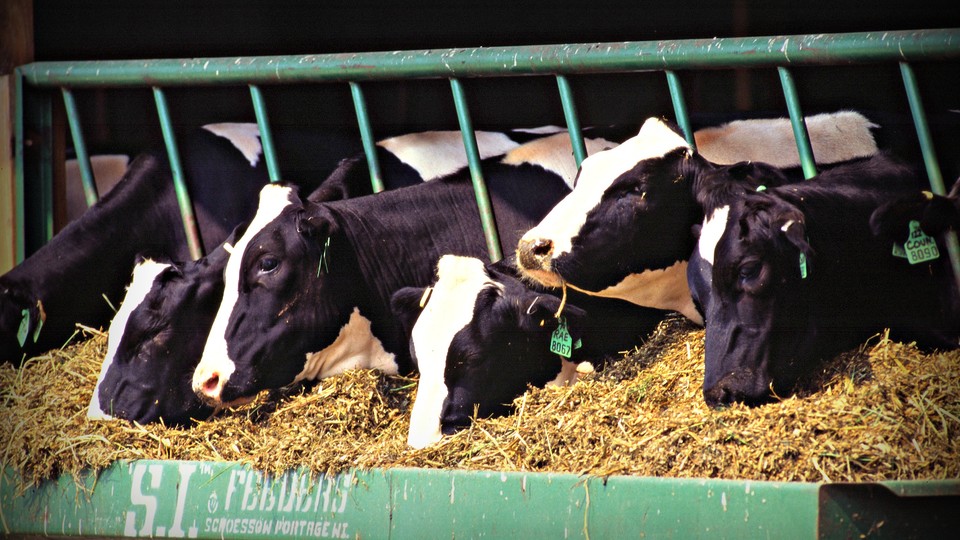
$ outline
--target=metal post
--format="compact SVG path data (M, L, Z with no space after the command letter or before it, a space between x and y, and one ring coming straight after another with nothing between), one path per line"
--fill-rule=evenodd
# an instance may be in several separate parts
M15 143L14 165L15 169L14 190L14 264L20 264L25 258L26 251L25 244L26 231L25 224L25 160L24 149L26 144L25 137L25 119L24 78L19 67L14 72L14 130Z
M385 189L379 165L374 138L363 93L359 84L355 82L349 82L356 113L358 125L365 154L368 164L373 192L378 193Z
M800 107L799 100L792 76L785 67L779 66L778 70L798 150L802 168L805 178L809 179L817 174L815 161L804 118Z
M69 88L63 87L62 91L64 99L65 109L72 136L86 202L88 207L92 206L98 201L98 192L83 134L79 118L79 114L73 93Z
M679 79L674 70L665 70L672 103L676 119L678 124L684 133L685 138L688 144L696 151L696 144L694 134L690 124L683 94Z
M192 258L197 259L203 256L203 249L187 187L186 185L167 104L162 88L158 87L152 87L155 99L164 140L172 173L174 186L189 250Z
M452 77L450 81L458 119L463 139L475 195L491 261L496 262L503 258L489 195L482 175L481 164L476 139L469 114L465 95L460 81Z
M262 93L258 86L251 84L249 86L251 94L253 106L256 118L265 160L269 178L271 182L276 182L280 180L281 176L273 138L268 118L265 101Z
M911 66L906 62L900 62L899 64L911 112L918 138L932 193L943 195L946 190L943 182L942 175L935 152L916 78ZM960 245L955 231L948 231L945 236L947 250L958 287L960 287Z
M572 89L566 75L556 75L563 110L572 146L575 161L578 169L587 155L585 146L582 135L581 126L577 114Z

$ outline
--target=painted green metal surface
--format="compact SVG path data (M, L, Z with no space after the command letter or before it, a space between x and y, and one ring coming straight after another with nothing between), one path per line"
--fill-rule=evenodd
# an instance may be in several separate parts
M686 105L678 75L673 70L666 70L665 73L671 98L671 102L675 112L675 117L678 125L684 133L685 139L692 149L696 150L696 141L690 123Z
M502 252L490 197L483 178L478 147L467 103L465 92L461 83L457 78L450 79L451 89L466 153L469 170L490 260L496 262L502 259Z
M271 182L278 182L281 178L279 165L267 112L266 104L261 89L255 85L249 85L251 96L264 156L268 173L268 177Z
M380 170L376 147L365 98L362 89L358 83L351 82L350 87L362 143L367 161L371 180L372 189L374 193L382 192L385 188Z
M784 67L778 67L778 71L799 155L801 165L805 178L809 179L817 174L816 165L803 114L800 106L798 94L790 71Z
M154 87L153 92L160 122L161 129L170 165L176 196L180 211L189 251L192 258L196 260L203 256L203 248L197 226L196 220L185 179L174 132L165 95L162 88Z
M116 463L97 476L86 474L77 482L69 476L19 493L16 474L7 468L0 480L0 523L5 534L120 537L203 538L490 538L841 538L868 534L883 537L911 537L916 532L937 535L955 525L957 512L946 512L959 501L960 481L923 482L918 481L883 484L827 484L640 477L589 478L568 474L412 469L352 471L329 477L294 471L271 477L239 463L137 461Z
M572 88L568 78L564 75L557 75L556 78L563 111L571 142L575 162L578 170L587 154L583 139L580 122L577 112Z
M960 57L960 28L902 31L649 41L475 48L311 55L112 61L62 62L37 62L21 67L29 84L54 87L145 86L233 85L308 82L343 82L405 78L455 78L550 74L582 74L586 73L675 69L704 69L816 65L946 59Z
M75 98L71 89L63 87L62 91L64 99L65 110L72 137L86 203L88 207L94 205L98 199L97 188L83 134Z

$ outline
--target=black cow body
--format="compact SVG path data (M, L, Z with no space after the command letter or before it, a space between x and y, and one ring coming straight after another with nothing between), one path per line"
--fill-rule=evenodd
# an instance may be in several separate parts
M117 417L147 423L162 418L166 424L186 424L192 419L208 417L212 410L197 398L191 388L190 377L198 362L223 292L223 272L228 256L222 245L208 256L186 263L173 262L167 257L153 256L136 268L125 299L110 326L108 350L88 413L91 418ZM451 168L466 165L466 158L459 132L439 131L406 134L386 139L377 145L380 176L386 189L400 188L435 179ZM312 202L331 201L372 194L369 169L363 154L342 160L337 167L307 198ZM537 135L521 132L477 132L480 155L488 155L519 146L518 140L526 140Z
M295 191L273 186L262 193L260 210L230 259L226 270L227 290L194 378L194 389L215 404L237 402L262 389L283 386L298 378L312 378L350 367L361 367L350 359L375 359L362 365L405 371L411 368L406 340L390 311L390 296L401 286L425 286L433 279L435 261L447 253L483 257L488 256L468 171L419 186L351 200L318 204L302 203ZM539 219L570 190L561 177L536 165L506 165L497 160L486 160L483 166L503 250L511 247L525 230ZM361 353L344 350L363 342L370 346Z
M711 288L696 295L709 298L706 311L706 346L704 396L710 405L740 401L752 404L772 399L771 388L780 395L790 391L822 358L830 358L888 327L893 338L916 342L922 347L956 348L960 337L960 300L946 258L914 265L892 255L890 240L876 237L869 226L871 215L884 204L920 190L920 184L912 170L881 154L869 159L837 167L803 183L747 194L731 202L725 230L717 241Z
M122 181L91 208L30 257L0 278L0 360L13 362L63 345L76 330L76 322L96 328L107 325L113 312L104 297L117 304L138 252L162 253L177 261L190 258L165 151L158 150L144 153L134 159ZM181 159L203 245L218 246L238 222L249 218L256 209L254 195L268 181L265 166L259 156L259 140L228 139L207 129L200 129L181 140ZM295 154L288 170L292 178L302 178L310 190L333 169L341 158L360 149L345 136L335 132L313 134L306 140L299 134L290 134L290 141L314 147L309 159ZM22 346L18 337L21 326L27 330ZM278 145L287 139L278 134ZM248 143L256 143L252 154Z
M485 266L479 259L446 255L437 263L437 279L430 288L406 287L393 294L392 307L410 337L410 353L420 372L417 396L412 408L408 444L418 449L438 441L443 435L468 427L474 416L485 417L506 414L512 409L512 401L531 386L542 387L548 384L570 384L576 379L578 362L587 362L600 369L608 357L640 343L664 317L664 312L640 307L621 300L591 297L571 291L567 302L555 292L523 284L515 267L507 260ZM556 335L561 324L565 330Z

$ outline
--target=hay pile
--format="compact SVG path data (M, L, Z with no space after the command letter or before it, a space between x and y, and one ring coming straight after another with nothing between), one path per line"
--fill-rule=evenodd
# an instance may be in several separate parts
M835 359L820 376L823 390L752 409L740 406L711 411L701 400L703 333L677 318L666 321L646 344L629 353L604 372L594 374L572 387L531 390L516 401L517 412L509 417L479 420L470 428L429 448L414 451L404 445L416 380L357 370L283 395L263 394L253 403L186 430L121 422L88 422L84 415L106 346L103 335L32 360L20 371L5 365L0 371L0 461L19 470L27 484L85 468L99 469L120 458L244 461L264 471L279 472L298 466L330 474L350 467L415 467L568 472L601 476L615 474L795 481L873 481L891 479L960 478L960 352L924 355L914 348L878 337L863 348Z

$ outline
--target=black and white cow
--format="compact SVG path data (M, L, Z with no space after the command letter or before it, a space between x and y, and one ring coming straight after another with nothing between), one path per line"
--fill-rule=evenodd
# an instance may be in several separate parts
M487 252L468 170L419 186L346 201L316 204L302 202L293 189L276 186L263 191L257 217L236 245L227 266L224 298L193 379L194 389L213 405L236 403L263 389L285 385L295 380L321 377L354 367L379 367L388 371L411 369L407 342L390 311L390 296L402 286L426 286L433 278L435 262L445 253L485 257ZM520 160L510 157L523 146L503 157L482 162L503 250L512 249L522 232L535 223L567 193L574 177L554 172L563 168L549 164L555 152L541 152L546 161L534 163L528 153ZM567 151L559 153L565 161L573 161L566 133L548 137ZM611 147L615 143L590 140L587 149Z
M123 179L91 208L30 257L0 277L0 360L12 362L61 346L74 334L78 322L95 328L107 325L113 313L105 297L116 303L121 296L137 254L144 251L163 253L176 260L187 260L189 256L166 154L162 149L142 153L132 161ZM251 217L256 208L255 195L267 180L255 124L213 124L187 134L180 143L181 159L203 244L216 247L240 221ZM279 132L276 137L278 149L291 148L284 173L316 183L327 176L343 157L360 151L354 136L333 132ZM309 155L297 150L302 145L313 147Z
M746 194L732 201L725 211L725 227L715 242L712 283L708 291L696 291L697 296L710 298L706 305L704 398L711 405L739 402L758 404L790 391L821 359L830 358L888 327L892 338L916 342L920 347L957 348L960 335L960 299L946 258L913 264L892 254L890 240L874 236L870 226L871 215L882 205L919 191L920 183L911 169L881 153L873 157L835 167L808 181Z
M222 246L198 261L182 263L156 257L145 259L135 268L126 296L110 326L108 350L88 411L88 417L99 419L115 417L146 423L161 419L168 424L186 424L192 419L208 417L212 410L197 398L191 388L190 378L198 361L223 292L223 273L228 255ZM412 185L444 176L453 168L466 166L466 157L460 131L438 131L404 134L377 142L381 177L387 190ZM364 155L342 160L337 168L308 198L313 202L344 199L372 193L368 166ZM482 157L494 156L519 146L519 141L545 136L558 129L547 129L500 132L476 131L479 152Z
M602 366L607 357L641 343L663 318L665 312L637 306L620 300L590 297L571 291L568 303L554 292L531 287L521 281L515 268L506 261L485 265L480 259L445 254L437 263L437 280L428 288L407 286L393 294L392 307L410 337L410 353L420 373L416 399L411 412L408 444L416 448L422 448L468 426L474 416L485 417L506 414L512 409L512 402L530 386L563 385L575 381L580 362L589 362L591 369Z
M634 137L615 148L590 157L583 161L576 188L537 225L523 236L517 247L518 264L523 274L547 286L558 287L563 283L589 294L626 300L639 305L676 311L701 324L703 319L692 300L687 283L686 266L697 239L692 229L704 219L703 210L695 197L707 174L729 170L749 171L750 164L735 163L743 161L762 162L781 168L797 168L799 160L788 119L740 121L712 130L695 132L699 150L694 152L675 128L660 119L648 119ZM870 155L878 151L870 133L872 125L866 118L852 111L806 118L806 123L817 160L820 164Z

